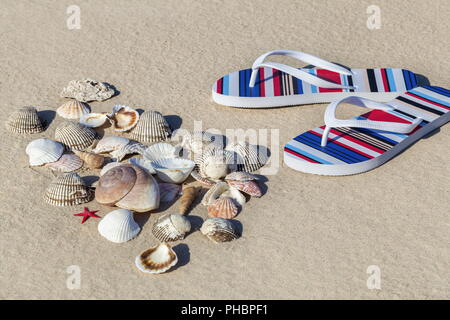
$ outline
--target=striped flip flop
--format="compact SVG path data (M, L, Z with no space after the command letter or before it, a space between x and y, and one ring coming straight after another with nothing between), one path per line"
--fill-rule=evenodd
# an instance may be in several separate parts
M417 87L416 75L410 71L402 69L387 68L369 69L349 69L305 53L288 50L279 50L266 53L257 58L251 69L247 69L227 74L215 82L212 89L212 97L215 102L222 105L245 108L264 108L294 105L329 102L351 96L357 96L385 102L395 98L399 94ZM273 55L282 55L297 59L316 67L314 68L297 68L274 62L265 62L266 58Z
M423 86L408 91L386 104L358 97L349 97L330 103L325 112L325 125L301 134L290 141L284 148L284 161L289 167L302 172L333 176L357 174L373 169L388 161L412 144L432 131L450 121L450 91L439 87L431 86ZM362 107L370 108L374 110L352 119L342 120L335 118L335 109L342 103L348 103Z

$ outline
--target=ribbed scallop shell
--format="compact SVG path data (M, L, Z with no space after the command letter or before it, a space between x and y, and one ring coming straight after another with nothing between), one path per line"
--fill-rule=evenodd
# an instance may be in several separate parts
M166 214L168 215L161 216L155 223L152 228L152 232L155 237L162 242L167 242L180 240L184 239L185 235L191 230L191 225L189 221L185 216L178 214Z
M128 106L120 105L115 105L113 108L113 114L111 118L113 125L113 131L123 132L128 131L135 127L138 122L139 118L139 113L133 109Z
M66 172L70 172L75 171L79 169L83 166L83 160L78 157L77 155L73 154L63 154L60 158L60 159L55 162L53 162L45 164L45 167L55 171Z
M257 170L266 164L268 160L268 156L263 153L256 145L249 144L249 143L245 141L243 142L237 142L229 145L224 149L231 151L235 153L233 162L237 164L237 170L239 171L252 172Z
M146 146L142 144L137 142L132 141L127 144L116 150L111 152L110 155L118 161L120 161L125 157L130 154L141 154L141 155L145 152Z
M241 206L247 202L245 198L239 190L222 181L220 181L211 188L208 191L203 197L201 203L206 206L210 206L213 202L221 197L229 197L233 199L237 205Z
M92 129L78 123L71 122L69 121L65 121L58 126L55 131L55 139L61 142L69 148L74 150L83 151L90 147L98 137L96 132Z
M39 166L48 163L54 162L58 160L62 155L64 151L64 147L61 143L45 138L42 138L31 141L26 148L26 153L29 157L29 164L32 166Z
M225 178L226 181L230 180L237 181L247 181L258 180L258 178L254 175L244 171L235 171L237 172L233 172L227 175Z
M198 131L190 132L184 129L177 129L172 136L172 141L177 141L181 142L181 145L196 154L201 154L208 147L212 146L223 149L224 143L223 136L215 134L205 131Z
M206 236L211 240L217 243L231 241L236 239L239 237L238 233L233 226L231 222L225 219L219 218L210 218L205 220L200 230L202 234Z
M131 141L127 138L118 136L106 136L108 137L103 137L97 144L95 148L91 151L98 154L101 153L106 153L117 150L128 144Z
M79 119L82 115L90 113L90 109L88 105L79 101L75 100L71 100L66 102L57 109L56 111L58 115L66 119Z
M202 177L199 172L194 169L191 173L191 176L197 181L206 186L210 187L214 185L215 185L216 182L208 178Z
M102 126L106 122L108 118L106 113L87 113L82 115L81 114L79 122L87 127L94 128Z
M155 161L160 159L175 158L176 156L177 149L175 147L168 143L161 142L152 145L146 148L143 154L144 158L151 161Z
M44 200L48 203L55 206L71 206L80 204L88 202L92 200L93 196L93 192L86 185L83 181L81 177L76 173L70 172L72 173L66 173L59 176L53 181L51 183L46 190L44 196Z
M165 119L162 114L156 111L145 111L141 116L136 126L132 129L130 137L142 143L150 143L164 141L168 139L171 133L170 127Z
M16 133L25 133L29 134L42 132L46 129L38 116L36 108L32 106L27 106L18 109L11 114L8 119L7 123L7 127L9 131Z
M217 149L211 149L206 151L198 161L199 174L203 177L214 179L219 179L225 177L228 173L234 169L232 161L232 153L225 150Z
M228 184L233 187L237 189L254 197L260 197L262 196L262 192L259 186L256 182L251 180L245 181L227 180Z
M227 219L232 219L236 216L238 212L238 208L234 201L229 197L221 197L215 200L214 200L212 204L208 205L208 208L207 206L209 216L213 217L217 217Z
M135 262L136 267L141 271L147 273L157 274L162 273L168 271L172 267L176 265L178 261L177 255L170 245L166 243L161 243L159 246L146 250L136 257Z
M141 229L134 219L131 211L124 209L119 209L111 212L104 216L100 221L98 225L98 230L100 234L108 240L117 243L122 243L130 240L137 236Z

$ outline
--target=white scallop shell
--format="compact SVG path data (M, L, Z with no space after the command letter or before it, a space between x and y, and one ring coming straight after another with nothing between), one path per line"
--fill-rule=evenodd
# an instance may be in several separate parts
M106 136L108 137L103 137L97 144L95 148L91 152L98 153L106 153L117 150L128 144L131 141L127 138L118 136Z
M133 217L133 213L126 209L118 209L109 213L102 218L98 225L98 230L100 234L108 240L117 243L122 243L130 240L137 236L141 229L135 221Z
M15 133L37 133L41 132L45 130L44 124L39 117L36 108L32 106L23 107L18 109L11 114L8 118L7 125L8 130Z
M210 178L214 180L220 179L224 177L231 171L235 171L235 167L233 163L233 155L231 152L221 149L213 148L209 148L203 153L199 159L196 159L196 163L198 164L199 172L201 176L206 178Z
M32 166L39 166L48 163L57 161L62 155L64 151L64 147L61 143L48 139L42 138L31 141L26 148L26 152L29 157L29 164Z
M80 176L77 173L71 172L69 173L65 173L55 178L50 184L47 188L44 195L44 200L48 203L55 206L69 206L76 205L88 202L92 200L94 196L94 194L88 186L84 182Z
M141 158L130 158L128 161L128 162L146 170L148 173L152 174L156 174L156 172L153 167L151 163L151 161Z
M204 196L201 203L206 206L213 205L214 201L222 197L228 197L234 200L237 205L241 206L245 204L246 200L245 196L237 189L231 186L224 182L220 181L211 188L208 191Z
M69 149L83 151L90 147L98 138L96 131L81 124L69 121L65 121L60 124L55 130L55 140L56 140L62 143Z
M146 148L143 154L143 157L148 160L153 161L160 160L158 159L174 158L176 157L177 149L177 148L168 143L161 142L152 145Z
M79 122L87 127L94 128L100 127L101 126L106 122L108 118L106 113L86 113L81 116Z
M146 250L136 257L135 262L136 267L141 271L146 273L157 274L165 272L177 264L178 260L177 256L175 252L168 243L162 243L156 247Z
M63 172L70 172L75 171L82 167L83 165L83 160L78 157L77 155L73 154L63 154L57 161L45 164L44 166L51 169L51 170Z
M75 100L71 100L66 102L62 105L56 110L57 114L62 117L68 119L78 119L84 114L90 113L90 109L88 105L82 102Z
M206 236L211 240L217 243L222 242L231 241L236 239L239 237L238 233L235 229L230 221L226 219L220 218L209 218L205 220L200 230L202 234Z
M139 120L139 113L135 110L128 106L122 105L115 105L113 108L112 114L110 114L110 118L113 125L113 131L123 132L128 131L135 127Z
M189 159L179 158L172 158L170 159L161 159L156 161L152 161L152 165L156 172L159 178L164 181L170 183L181 183L187 179L194 167L195 163Z
M110 155L118 161L120 161L125 157L130 154L143 154L146 148L146 146L140 143L133 141L132 141L127 144L116 150L111 152Z
M155 237L162 242L167 242L180 240L184 239L185 235L191 230L191 225L189 221L185 216L178 214L166 214L166 215L159 217L153 226L152 232Z

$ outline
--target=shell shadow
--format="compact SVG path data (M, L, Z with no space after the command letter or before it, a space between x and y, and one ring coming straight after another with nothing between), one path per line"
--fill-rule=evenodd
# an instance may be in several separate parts
M178 263L168 272L173 272L179 268L184 266L188 264L190 260L190 251L188 245L181 243L171 248L175 251L175 252L178 258Z
M120 95L121 92L113 85L107 82L102 82L105 84L109 87L114 90L114 94L108 99L106 100L108 100L119 95Z
M239 237L242 237L243 233L243 226L241 222L237 220L233 219L231 220L229 220Z
M267 193L268 189L267 185L265 184L270 180L265 176L261 175L257 174L258 175L254 175L258 178L257 183L260 188L262 195L261 197L265 195Z
M186 217L189 221L191 225L191 230L188 235L200 229L204 221L203 218L202 218L198 216L186 216Z
M138 115L142 115L145 111L144 109L140 108L139 108L134 109L140 114Z
M41 110L43 111L38 111L38 116L43 122L45 129L48 129L50 125L55 118L56 116L56 112L53 110Z
M168 123L172 131L173 131L180 128L183 121L182 121L181 117L180 117L176 115L166 115L164 117Z
M141 227L141 231L142 233L142 229L146 223L147 223L150 218L151 214L150 212L147 212L143 213L136 213L133 215L134 217L135 222Z
M90 186L94 183L99 180L99 176L91 175L87 176L83 176L82 178L85 183L89 186Z

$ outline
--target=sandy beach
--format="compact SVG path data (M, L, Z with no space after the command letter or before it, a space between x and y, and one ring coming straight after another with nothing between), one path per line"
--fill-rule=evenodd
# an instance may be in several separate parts
M327 177L296 172L283 164L282 146L299 133L321 125L326 104L309 105L260 110L233 109L215 104L211 98L211 85L222 75L251 66L256 57L272 49L293 49L356 68L404 68L426 77L431 84L450 89L449 30L450 3L446 0L425 1L324 1L166 1L26 1L2 0L0 6L0 108L1 223L0 228L0 299L363 299L450 299L449 277L450 125L446 125L384 165L367 173L343 177ZM85 206L103 216L113 209L94 202L72 207L53 207L43 201L43 192L53 178L51 171L29 168L25 148L31 140L43 137L54 138L55 127L64 120L53 112L66 100L58 94L70 80L88 78L113 84L121 93L107 101L89 103L94 112L107 112L116 104L161 112L174 128L193 129L198 120L204 129L252 129L263 132L273 160L263 179L263 197L249 201L236 219L242 224L242 237L234 242L215 244L196 231L174 245L180 261L170 272L156 276L142 273L133 265L136 255L158 243L150 229L159 216L176 210L178 205L166 206L154 213L134 216L143 229L138 237L124 244L115 244L101 237L97 230L98 219L91 218L84 225L74 214L82 211ZM32 135L13 135L3 125L13 110L28 105L38 106L42 116L51 124L45 132ZM380 8L381 28L372 30L367 27L367 8L374 3ZM80 266L81 287L73 290L67 287L67 267ZM368 266L377 266L381 272L381 289L368 289ZM69 5L80 7L80 29L68 29ZM198 203L190 213L196 228L208 216L205 207ZM79 174L93 180L98 170L85 170ZM341 114L347 116L360 110L350 108ZM113 135L110 127L104 134Z

